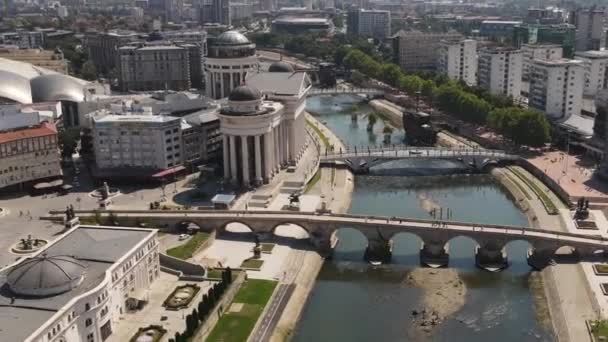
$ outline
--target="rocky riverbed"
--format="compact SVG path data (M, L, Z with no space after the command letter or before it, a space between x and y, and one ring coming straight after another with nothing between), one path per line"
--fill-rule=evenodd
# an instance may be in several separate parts
M423 289L424 290L422 307L412 310L411 314L414 325L418 327L423 331L428 332L462 308L465 302L465 298L467 290L465 284L460 278L456 270L448 268L437 269L429 268L417 268L408 274L405 280L405 284Z

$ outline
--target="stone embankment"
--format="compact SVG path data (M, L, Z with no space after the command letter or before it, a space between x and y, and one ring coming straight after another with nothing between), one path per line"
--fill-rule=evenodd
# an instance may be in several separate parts
M309 295L313 288L319 272L323 264L324 260L317 252L312 251L306 253L300 270L294 282L296 287L287 305L284 310L271 338L271 342L276 342L289 340L293 333ZM354 178L351 172L347 169L333 170L328 168L324 168L319 170L322 174L321 180L311 189L310 194L317 194L321 196L323 201L327 201L327 208L336 213L344 213L348 211L354 186ZM328 140L329 144L334 146L335 149L345 149L343 144L337 136L312 115L307 114L307 120L316 126Z

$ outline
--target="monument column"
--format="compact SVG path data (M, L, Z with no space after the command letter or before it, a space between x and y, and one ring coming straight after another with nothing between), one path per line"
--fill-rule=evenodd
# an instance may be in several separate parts
M236 156L236 146L235 142L236 142L235 136L230 135L230 160L231 178L233 183L238 183L237 163Z
M266 179L269 183L273 175L272 148L272 139L271 132L272 131L268 132L264 135L264 145L265 153L264 151L265 159L265 165L264 170Z
M260 136L258 135L254 137L255 159L255 180L256 184L261 184L262 180L261 150L260 141Z
M280 170L281 161L280 156L280 150L279 131L279 127L281 126L278 126L273 129L274 147L274 158L275 156L274 163L277 174Z
M224 133L223 138L223 157L224 175L224 179L229 179L230 177L230 168L229 153L228 138Z
M250 185L249 161L248 148L248 141L247 136L241 136L242 160L242 168L243 180L243 184L247 186Z

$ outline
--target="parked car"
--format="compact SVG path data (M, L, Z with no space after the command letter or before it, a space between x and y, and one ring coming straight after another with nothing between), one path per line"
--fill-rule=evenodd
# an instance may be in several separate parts
M190 236L187 234L180 234L178 240L180 241L188 239Z

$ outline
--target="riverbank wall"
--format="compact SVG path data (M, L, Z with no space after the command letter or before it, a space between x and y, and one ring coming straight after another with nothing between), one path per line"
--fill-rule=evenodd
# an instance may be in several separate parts
M403 128L402 114L403 108L388 101L384 100L370 100L369 104L382 118L387 121L393 126L397 128Z
M278 342L287 341L292 337L310 294L315 285L316 280L325 259L315 251L307 251L300 270L294 282L296 286L292 295L283 311L270 340L272 342ZM328 209L335 213L346 213L350 207L354 185L354 175L347 169L337 169L332 173L330 168L322 168L322 178L313 188L321 195L322 199L327 201ZM312 115L307 114L306 118L310 123L315 125L335 149L345 149L344 144L335 134ZM330 194L324 191L332 190ZM325 140L318 137L320 141Z

